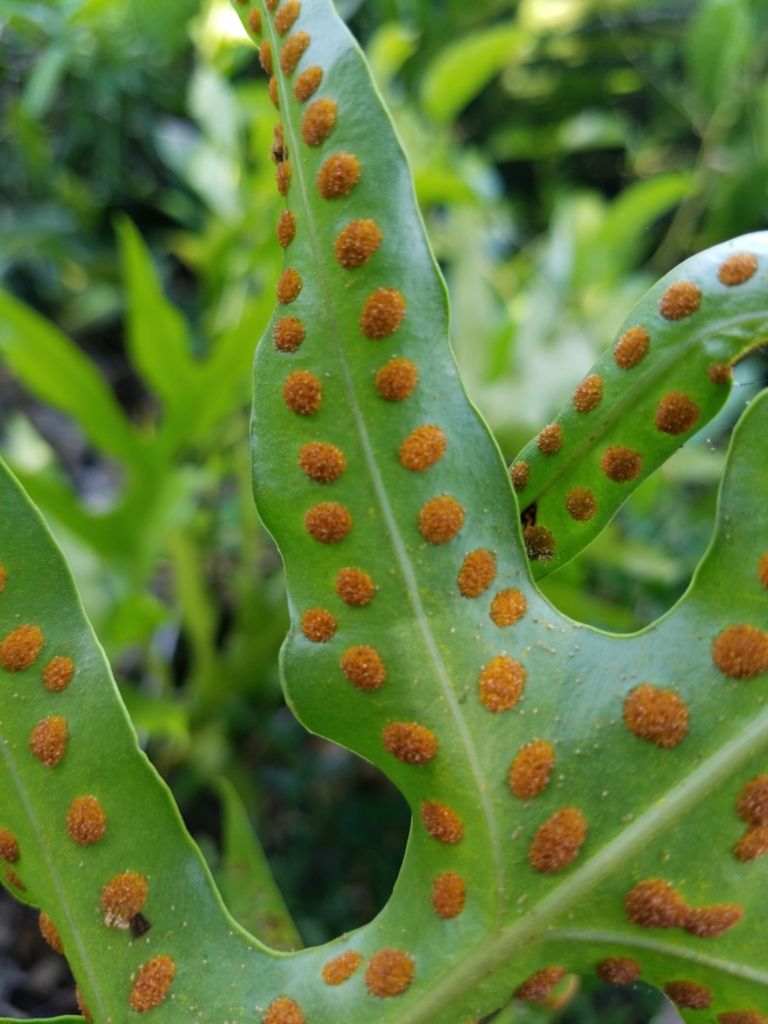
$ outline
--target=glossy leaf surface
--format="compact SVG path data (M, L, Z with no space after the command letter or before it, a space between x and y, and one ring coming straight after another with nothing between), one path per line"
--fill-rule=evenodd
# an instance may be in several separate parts
M631 491L722 409L731 390L731 365L768 336L768 304L766 298L768 235L759 232L718 246L691 258L664 277L636 306L622 327L613 349L605 353L576 389L567 407L518 455L512 469L536 579L565 564L601 532Z
M512 993L537 998L567 972L605 974L605 958L629 957L647 982L705 987L712 1014L751 1009L768 1015L768 973L762 936L766 864L733 855L747 827L736 812L742 788L767 768L768 530L765 524L768 399L755 400L733 438L715 537L688 594L668 616L638 635L616 638L582 626L552 610L531 581L514 492L498 449L462 389L450 351L445 290L424 236L405 159L358 50L327 0L239 9L246 24L263 29L262 62L273 65L282 126L274 151L296 234L282 226L287 268L277 287L280 303L256 357L252 446L258 508L285 558L292 623L281 661L289 703L307 727L355 750L389 774L413 807L413 830L390 903L372 923L324 948L271 955L229 919L159 780L142 758L57 551L10 477L4 477L1 558L9 575L0 600L4 636L22 622L39 624L51 652L70 652L80 673L64 692L52 696L40 682L40 664L0 675L6 784L0 791L0 823L17 834L22 854L13 865L32 899L54 918L95 1020L130 1020L131 976L148 955L172 955L177 974L151 1021L263 1020L268 1024L333 1024L337 1021L465 1024L509 1002ZM104 881L130 867L148 877L151 930L132 944L127 933L106 931L97 905ZM55 696L70 725L71 746L55 768L38 765L26 745L33 724L50 711ZM95 789L109 826L100 842L72 851L61 823L72 798ZM758 304L748 282L732 289L745 323L755 324ZM294 94L297 75L318 67L313 95ZM752 252L762 275L762 239L746 238L734 247ZM706 358L735 359L727 339ZM636 895L647 880L656 879L655 902Z

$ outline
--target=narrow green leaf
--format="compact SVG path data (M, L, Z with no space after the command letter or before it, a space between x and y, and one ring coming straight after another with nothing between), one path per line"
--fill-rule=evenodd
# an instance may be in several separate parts
M768 256L768 233L756 233L716 246L689 259L659 281L636 306L620 330L617 344L599 359L559 416L520 452L512 468L535 578L541 578L566 563L600 533L635 487L723 408L731 389L731 365L768 336L768 307L765 296L765 267Z
M139 457L140 447L128 421L107 385L91 362L73 342L42 316L11 295L0 292L0 355L26 388L42 400L75 417L95 446L101 450L132 463Z
M741 0L706 0L700 6L687 31L685 51L686 74L698 93L704 109L710 112L724 99L730 100L735 78L744 73L744 67L750 43L750 14L748 6Z
M242 801L231 782L223 776L215 780L222 799L224 862L217 879L220 890L230 912L254 935L272 949L299 950L303 944L273 878L269 863L259 842Z
M443 49L427 68L422 84L421 99L425 111L437 123L447 123L454 119L497 74L513 60L520 60L531 45L532 38L529 33L513 25L506 24L480 30Z
M165 297L149 252L138 231L127 217L117 218L116 227L121 253L125 285L128 293L127 310L127 342L132 361L147 383L172 411L197 384L198 369L191 354L187 327L181 314Z

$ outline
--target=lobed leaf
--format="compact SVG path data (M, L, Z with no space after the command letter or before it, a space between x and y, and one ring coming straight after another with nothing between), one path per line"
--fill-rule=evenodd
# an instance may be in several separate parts
M716 246L689 259L661 279L635 307L620 330L616 344L597 361L560 415L520 452L510 471L517 491L534 578L541 578L569 561L604 529L631 491L722 409L731 391L733 363L768 337L768 307L765 296L768 233L756 233Z
M760 513L768 499L764 452L768 428L768 396L754 401L733 437L714 540L687 594L671 613L640 634L618 638L584 627L553 610L532 583L510 480L494 441L464 394L450 353L445 290L425 238L405 159L358 50L328 0L239 8L246 24L263 32L262 55L283 120L273 153L291 214L280 224L288 265L278 284L279 307L256 356L253 443L255 491L261 514L285 555L292 623L281 659L289 703L306 725L372 760L396 782L413 808L413 824L402 870L389 904L368 926L324 948L272 955L230 920L162 785L140 752L65 569L46 530L9 475L0 476L0 557L8 574L0 600L0 658L19 625L39 625L47 646L26 669L0 661L1 825L17 835L21 854L9 867L55 922L95 1020L129 1020L132 977L149 955L172 956L177 971L163 1001L150 1010L154 1022L261 1019L267 1024L422 1024L466 1024L518 997L539 1001L570 972L607 977L607 960L670 992L692 1021L691 991L724 1024L763 1024L768 1018L768 982L760 907L765 898L765 842L768 648L768 529ZM140 871L150 883L145 915L153 927L135 940L107 929L99 904L104 883L125 869ZM761 316L748 281L736 288L725 340L706 340L707 359L731 357ZM80 795L97 796L107 816L107 833L83 849L65 831L67 808ZM54 708L67 720L69 739L62 763L45 767L28 747L30 732ZM77 674L65 691L49 693L40 676L49 654L73 657ZM314 93L294 95L294 85L311 67Z

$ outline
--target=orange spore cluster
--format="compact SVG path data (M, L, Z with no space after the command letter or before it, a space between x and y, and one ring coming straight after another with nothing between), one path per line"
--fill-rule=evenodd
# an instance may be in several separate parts
M729 1011L719 1014L717 1018L719 1024L768 1024L768 1017L755 1010L739 1010L735 1011Z
M63 953L63 944L59 933L51 919L45 912L41 912L38 920L39 928L43 938L50 947L55 951L59 953Z
M760 774L744 786L737 801L737 812L740 818L752 826L768 826L768 774Z
M274 19L274 25L276 30L280 36L284 35L290 30L300 14L301 8L300 0L287 0L277 13Z
M546 455L551 455L556 453L561 449L563 441L563 434L562 427L557 423L552 423L542 429L537 438L537 446L542 453Z
M268 89L269 96L272 103L276 110L280 110L279 103L279 98L277 81L276 77L273 75L269 78Z
M601 458L601 468L606 477L614 482L621 483L628 482L637 478L642 470L643 459L641 454L623 446L611 446L606 450Z
M735 856L744 863L751 862L764 856L768 851L768 825L749 828L737 844L734 850Z
M696 982L686 980L670 981L665 986L664 991L667 997L680 1008L696 1010L709 1008L713 998L709 989L705 986Z
M149 893L148 880L141 874L134 871L127 871L115 876L102 888L101 899L101 907L104 917L105 924L123 930L128 929L132 920L143 908Z
M300 59L310 44L310 37L305 31L299 31L290 36L283 45L280 55L280 65L281 69L286 76L292 75Z
M545 563L551 560L557 541L551 531L540 525L527 525L523 530L525 547L529 559Z
M77 1004L81 1014L89 1024L93 1024L93 1018L78 986L76 986L75 993Z
M527 673L521 663L505 655L500 655L491 660L481 672L478 683L479 697L481 702L489 711L499 712L514 708L523 693Z
M404 468L416 472L422 472L428 469L443 457L447 442L444 432L438 427L433 425L424 425L415 429L402 443L398 452L399 459Z
M7 572L4 567L2 563L0 563L0 593L2 592L5 586L8 576Z
M271 13L273 13L279 4L280 0L265 0L265 5L267 9Z
M764 588L768 591L768 552L767 552L761 556L758 565L757 576L759 581Z
M301 345L306 335L305 327L302 321L295 317L283 317L275 324L273 332L273 341L276 350L285 353L295 352Z
M312 102L303 115L301 127L302 138L307 145L314 147L319 146L330 134L336 122L337 114L337 104L329 98L322 98Z
M684 900L669 882L659 879L647 879L634 886L626 896L624 904L626 914L629 921L637 926L648 929L670 929L684 926L690 910Z
M391 948L385 948L374 954L369 960L365 973L365 984L371 994L379 998L393 997L403 993L409 988L415 977L415 968L413 958L403 951Z
M728 677L736 679L751 678L768 670L768 633L751 625L737 625L726 628L716 638L712 647L712 655L715 666Z
M340 660L341 668L349 682L359 690L369 692L377 690L386 683L387 673L386 668L378 652L372 647L365 645L358 645L347 650Z
M294 95L298 102L302 103L307 101L315 92L319 86L323 76L322 68L316 66L312 66L299 74L294 84Z
M249 12L247 22L248 22L248 26L251 32L256 35L260 35L262 31L262 19L260 11L255 7Z
M288 304L294 301L300 293L302 288L302 279L298 272L293 268L288 268L282 272L276 287L276 291L278 302L282 304Z
M514 464L510 469L510 477L515 491L518 493L522 492L528 484L530 473L530 466L527 461L521 460Z
M63 656L55 656L48 663L43 672L43 681L45 688L51 692L59 692L65 689L72 680L74 672L74 663L71 658Z
M376 588L370 576L358 568L351 567L342 569L338 572L335 583L335 591L338 597L347 604L354 607L362 607L369 604L376 592Z
M585 522L591 520L598 510L598 503L590 489L583 487L574 487L567 494L565 500L566 509L571 518L579 522Z
M573 398L573 404L576 411L583 413L594 410L601 402L603 395L603 380L601 376L597 374L592 374L579 384L574 393Z
M529 800L543 792L549 784L551 772L555 764L554 748L547 742L542 740L534 740L519 751L513 762L509 775L509 786L515 796L522 800Z
M725 285L731 287L742 284L749 280L755 273L758 265L756 257L752 253L746 252L741 252L728 257L721 265L718 271L718 279Z
M67 812L66 825L67 831L73 841L80 845L90 845L100 840L106 831L107 825L106 816L100 803L96 797L89 795L75 798Z
M380 246L383 238L381 230L373 219L352 221L338 235L334 244L334 253L337 260L342 267L349 270L357 268L367 263Z
M319 483L329 483L338 479L345 472L347 464L346 459L342 451L330 443L318 442L311 442L300 449L298 462L300 467L309 478Z
M304 1016L299 1004L293 1000L287 997L279 997L272 1002L262 1020L264 1024L306 1024Z
M44 637L39 627L35 625L25 624L7 634L0 645L0 666L9 671L21 671L31 666L36 660L44 646Z
M437 545L449 542L457 535L464 523L464 510L457 500L447 495L443 495L427 501L420 511L418 519L419 529L424 539L433 544Z
M525 614L527 610L527 600L520 590L512 588L500 591L494 598L491 606L490 617L495 624L500 627L510 626L518 622Z
M699 309L701 301L701 292L697 285L692 282L683 280L674 283L665 290L659 302L659 311L664 318L670 320L679 320L689 316Z
M437 915L444 919L451 919L457 917L463 910L466 898L467 888L463 878L458 873L451 871L446 871L437 876L434 882L431 898L432 904Z
M283 397L286 404L291 411L299 415L313 415L320 409L322 402L322 385L319 379L313 374L307 371L298 370L290 374L286 379L283 386Z
M393 334L399 327L405 317L406 309L405 299L398 290L390 288L380 288L367 297L364 303L360 319L360 330L369 338L373 340L380 340Z
M421 806L420 812L423 823L429 835L440 842L451 845L458 843L463 839L464 832L462 820L457 813L443 803L432 801L424 801Z
M677 436L692 429L700 417L700 409L696 402L684 393L672 391L666 394L658 403L654 419L654 426L660 431L673 436Z
M42 764L48 767L53 767L59 764L65 753L68 734L67 722L63 717L55 716L49 716L38 723L34 728L30 736L29 745L32 752Z
M26 887L22 881L14 871L6 864L4 867L4 874L9 884L22 892L26 891Z
M435 757L438 751L438 740L434 733L426 727L414 722L395 722L387 724L382 731L382 739L385 750L403 763L411 765L422 765L427 763Z
M480 548L471 552L465 557L458 575L458 587L461 594L467 598L476 598L486 591L494 581L497 570L495 558L490 551Z
M719 385L724 385L730 383L732 379L732 368L727 364L712 363L708 368L707 372L709 380L714 384Z
M330 640L337 630L337 622L334 616L327 610L318 608L310 608L302 615L301 628L302 632L307 639L315 643L324 643Z
M134 983L129 998L130 1007L138 1012L147 1012L162 1003L174 978L176 967L173 959L167 955L159 955L150 960L142 966Z
M334 199L347 195L359 180L361 169L359 160L353 155L345 152L340 152L328 158L320 168L316 177L316 186L322 198L327 199Z
M363 957L359 952L350 950L343 953L329 961L324 965L321 971L322 980L328 985L335 986L343 983L357 971L363 962Z
M10 863L14 863L18 861L20 855L19 844L14 834L8 828L0 827L0 859Z
M273 68L272 51L270 41L265 39L262 42L259 48L259 60L262 67L266 74L270 76L273 74Z
M277 238L280 245L285 248L292 242L295 236L296 226L295 216L291 210L283 210L280 215L277 226L276 231Z
M638 980L641 975L640 965L632 958L620 956L605 959L596 966L596 975L603 982L609 984L630 984Z
M375 387L380 396L388 401L403 401L411 395L418 381L418 369L414 363L404 358L394 358L378 370L375 379Z
M306 531L312 538L322 543L331 544L340 542L348 535L353 525L353 519L351 514L345 506L332 502L323 502L312 507L305 513L304 522Z
M647 354L650 342L649 334L645 328L635 325L624 332L615 345L613 352L614 361L619 368L627 370L632 368L642 361Z
M699 908L689 908L684 927L686 932L700 938L717 938L740 923L743 917L743 907L733 904L718 904Z
M528 857L533 868L540 873L549 874L556 873L565 869L576 859L585 840L588 827L586 819L579 809L572 807L566 807L556 812L539 827L530 846Z
M278 191L281 196L285 197L289 190L292 178L292 168L289 160L285 159L277 165L275 174ZM282 284L286 295L291 294L296 288L297 283L296 279L298 276L295 271L291 271L290 277ZM279 297L282 292L281 288L282 276L278 284L278 301L283 302L289 302L294 300L290 298L283 299ZM299 277L298 284L298 291L294 294L293 299L297 296L301 286L301 282Z
M551 966L538 971L521 984L515 992L515 997L522 1000L537 1002L543 1002L549 995L554 987L565 978L567 973L566 969L559 966Z
M669 749L678 745L684 738L687 732L689 714L687 706L681 698L672 691L658 688L644 683L633 690L626 698L623 710L625 723L633 734L664 749Z

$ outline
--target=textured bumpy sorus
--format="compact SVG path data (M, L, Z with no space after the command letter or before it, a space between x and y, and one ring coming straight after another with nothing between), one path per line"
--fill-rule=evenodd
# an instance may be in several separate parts
M688 593L668 616L641 634L616 638L582 627L554 611L531 582L531 574L560 564L593 537L632 488L723 404L734 360L763 336L767 238L754 235L703 254L672 273L636 308L612 351L575 388L563 414L541 430L508 475L489 433L463 393L449 349L445 290L428 247L403 153L359 52L328 0L242 0L236 7L259 52L275 113L275 186L286 202L275 231L285 258L273 320L256 354L252 459L258 507L285 558L292 619L281 665L290 706L308 727L358 752L385 771L405 794L413 813L412 835L392 899L371 924L323 948L276 956L244 932L222 908L201 857L182 828L169 796L141 753L53 540L9 474L0 474L0 860L10 890L42 908L41 927L49 943L67 956L78 981L83 1012L100 1024L141 1018L165 1024L256 1021L262 1024L467 1024L516 997L542 1003L563 997L575 973L620 985L642 979L666 991L687 1016L706 1008L722 1024L766 1024L768 989L763 913L768 820L768 711L764 702L768 671L768 480L764 471L768 400L755 400L734 435L712 544Z

